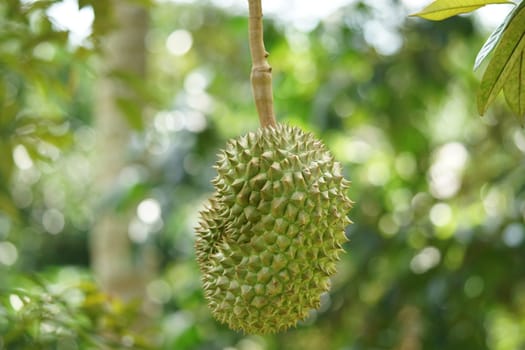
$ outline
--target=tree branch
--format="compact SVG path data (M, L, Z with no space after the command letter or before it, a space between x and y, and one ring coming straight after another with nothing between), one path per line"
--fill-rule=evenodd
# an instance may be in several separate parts
M261 0L249 0L249 41L252 60L251 82L252 86L252 91L260 121L261 127L275 126L276 122L273 105L273 100L271 67L267 61L268 53L264 48L263 34L262 11Z

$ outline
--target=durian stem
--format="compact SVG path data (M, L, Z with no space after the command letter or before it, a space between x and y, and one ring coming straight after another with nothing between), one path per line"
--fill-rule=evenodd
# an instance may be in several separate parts
M263 38L263 28L261 0L249 0L249 41L252 60L251 80L252 90L261 126L261 127L276 126L276 122L273 104L272 81L272 69L267 60L269 53L265 50Z

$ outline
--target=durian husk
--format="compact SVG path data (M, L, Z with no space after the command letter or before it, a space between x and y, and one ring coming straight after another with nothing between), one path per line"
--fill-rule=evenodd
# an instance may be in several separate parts
M343 230L350 222L347 216L352 204L346 193L350 183L343 178L341 166L322 143L311 134L287 125L277 123L277 127L266 127L227 142L225 149L220 152L216 167L218 175L213 181L216 190L205 209L200 212L201 219L196 231L196 256L202 275L204 294L214 317L231 328L251 334L264 334L282 331L306 318L311 310L320 307L320 296L330 289L330 278L336 271L336 263L343 251L342 246L347 239Z

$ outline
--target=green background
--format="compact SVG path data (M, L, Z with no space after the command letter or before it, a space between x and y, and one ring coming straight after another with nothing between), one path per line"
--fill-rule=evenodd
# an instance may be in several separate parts
M95 28L83 47L68 45L68 33L53 26L45 11L56 1L39 1L25 5L11 0L0 3L0 349L99 349L106 348L199 349L404 349L525 349L525 131L500 99L482 118L477 115L475 97L481 72L472 72L473 62L488 33L472 16L463 16L436 23L410 18L399 1L352 2L305 31L278 17L266 16L265 41L273 71L275 103L278 121L296 125L319 136L343 165L345 176L353 182L348 194L356 204L349 215L354 223L346 230L349 237L329 294L323 297L321 308L294 329L275 335L260 337L233 332L213 320L203 298L193 245L198 213L212 190L214 156L227 140L259 127L249 84L250 61L248 45L246 9L219 8L206 1L185 4L162 2L145 4L151 21L146 39L148 66L146 79L120 78L138 94L147 112L137 117L132 100L122 102L132 125L124 179L114 193L108 193L104 209L113 214L126 213L141 226L131 248L137 253L153 246L158 263L155 279L147 284L147 297L157 310L142 332L133 327L137 305L121 302L98 291L90 265L89 235L98 218L97 199L92 192L98 130L94 122L96 99L94 88L101 62L99 44L110 31L111 2L81 2L95 8ZM165 46L170 34L179 29L191 35L192 45L186 54L175 56ZM147 200L161 206L161 217L150 223L141 222L136 209ZM373 43L374 25L388 32L400 45L391 47Z

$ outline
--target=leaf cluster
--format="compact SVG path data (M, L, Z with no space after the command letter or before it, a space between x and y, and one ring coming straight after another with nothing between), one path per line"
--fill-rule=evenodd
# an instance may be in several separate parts
M485 114L489 106L502 90L508 105L513 112L522 119L525 115L525 2L519 2L489 37L479 52L474 65L474 69L478 68L485 59L492 53L492 57L483 75L478 92L477 101L478 110L481 115ZM442 20L458 14L468 13L490 4L513 4L513 2L502 0L436 0L419 12L413 15L430 20Z
M76 65L86 58L89 50L82 48L72 49L68 47L69 32L56 27L46 11L58 1L45 1L27 2L11 0L0 3L0 106L0 158L4 161L0 162L0 209L16 218L18 210L12 203L9 186L12 174L16 170L13 155L14 149L22 147L32 160L52 160L46 149L61 149L71 144L72 135L67 132L70 126L66 118L71 109L78 106L83 97L78 94L80 83Z
M151 349L151 345L144 336L144 333L133 332L133 326L140 312L137 303L124 303L101 292L92 280L82 280L70 285L60 285L44 279L39 275L33 275L16 281L17 288L0 288L0 347L14 350L23 349L122 349L126 348L141 349Z

